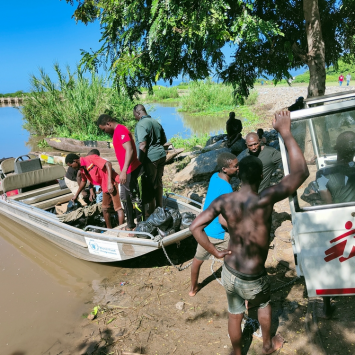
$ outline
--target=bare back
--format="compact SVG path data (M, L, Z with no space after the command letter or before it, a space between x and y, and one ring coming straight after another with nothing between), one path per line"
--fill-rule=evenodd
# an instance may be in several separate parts
M222 216L226 219L230 236L229 250L231 254L225 256L225 262L232 268L246 274L258 274L264 269L264 265L268 254L271 223L271 216L273 205L263 206L260 205L260 199L259 195L251 191L242 191L227 194L222 196L223 201L221 211Z

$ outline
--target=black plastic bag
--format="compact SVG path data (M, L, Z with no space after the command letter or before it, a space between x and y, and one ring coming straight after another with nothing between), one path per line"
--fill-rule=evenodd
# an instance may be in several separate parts
M153 213L148 217L147 222L156 227L159 227L160 230L165 231L171 227L172 227L173 223L173 219L169 211L165 210L161 207L157 207Z
M77 201L70 200L68 204L66 213L69 213L74 211L81 207L82 207L82 206L80 202L76 200Z
M176 209L171 208L167 208L167 209L171 215L173 220L172 228L176 231L178 231L180 228L182 218L180 212Z
M157 233L157 228L147 221L143 221L138 223L135 229L136 232L143 232L152 234L154 237ZM140 234L135 234L135 237L145 239L149 239L150 237L146 235Z
M182 219L181 224L181 230L189 227L194 219L196 218L196 215L190 212L185 212L181 214Z

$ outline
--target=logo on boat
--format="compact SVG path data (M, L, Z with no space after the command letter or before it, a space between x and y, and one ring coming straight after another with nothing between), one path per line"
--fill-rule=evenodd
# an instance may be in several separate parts
M90 240L89 242L89 246L92 250L99 251L99 247L95 240Z
M323 259L327 262L339 258L339 262L343 262L355 256L355 229L352 229L353 225L352 221L345 222L345 228L349 231L331 240L330 243L339 242L327 250L325 252L326 257Z

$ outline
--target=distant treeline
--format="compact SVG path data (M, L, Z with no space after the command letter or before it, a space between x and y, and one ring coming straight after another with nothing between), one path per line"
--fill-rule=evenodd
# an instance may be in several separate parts
M21 91L17 91L13 93L6 93L4 94L0 93L0 97L20 97L28 95L30 93L23 92L25 91L19 90Z

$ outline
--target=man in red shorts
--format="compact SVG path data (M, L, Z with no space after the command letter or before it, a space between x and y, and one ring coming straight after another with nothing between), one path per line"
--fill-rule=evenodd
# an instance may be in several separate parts
M125 216L122 207L118 190L119 176L116 172L112 170L112 164L108 161L96 155L91 155L84 157L79 157L78 155L70 153L66 156L65 161L66 164L74 169L80 169L81 173L81 182L77 191L73 198L74 202L77 199L80 193L85 187L88 179L92 185L97 185L101 186L103 192L102 209L107 228L112 228L109 212L111 202L113 202L114 209L118 215L119 225L123 224ZM92 198L93 190L90 190L90 198Z
M138 183L138 177L142 175L143 171L142 166L137 157L137 152L131 132L125 126L120 124L112 117L106 114L101 114L97 120L97 124L101 130L113 136L113 143L116 155L120 168L120 172L117 173L120 175L120 196L127 218L127 225L124 230L133 230L136 226L134 221L135 215L133 205L134 203L142 212L143 206L138 207L138 202L140 202L140 195Z

